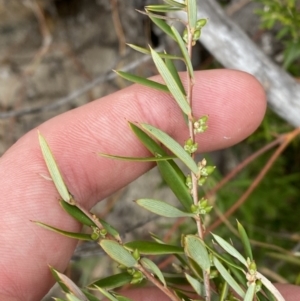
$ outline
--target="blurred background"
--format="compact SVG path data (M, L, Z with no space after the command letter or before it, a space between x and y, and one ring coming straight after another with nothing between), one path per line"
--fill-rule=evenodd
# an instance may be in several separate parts
M143 15L134 10L159 1L129 0L0 0L0 154L4 153L17 139L43 122L57 115L123 88L130 84L114 75L111 69L121 69L146 77L157 73L150 59L129 49L125 43L130 43L146 47L149 43L153 47L173 52L177 51L171 41ZM300 152L298 135L293 126L269 109L260 128L244 142L232 148L206 155L218 168L204 190L216 210L206 222L208 229L235 241L236 218L244 225L252 239L255 257L262 271L275 282L300 283L300 226L299 222L300 210ZM279 67L282 74L289 74L299 86L300 66L300 4L295 0L221 0L217 1L227 18L234 21L260 50ZM127 240L138 237L149 240L149 232L159 232L159 236L175 243L178 239L177 229L184 233L193 230L184 220L172 221L156 218L132 204L132 200L142 196L152 197L174 202L174 198L154 169L130 185L96 206L93 210L119 229L123 229L123 234ZM80 285L85 285L114 269L95 245L81 244L76 251L66 273ZM213 51L209 52L200 42L194 48L193 63L196 70L228 67L217 60ZM220 216L229 210L225 222L219 223ZM50 300L50 295L60 295L54 288L44 300Z

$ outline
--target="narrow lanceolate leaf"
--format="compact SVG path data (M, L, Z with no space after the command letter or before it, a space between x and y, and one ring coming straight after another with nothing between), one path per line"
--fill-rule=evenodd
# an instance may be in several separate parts
M137 260L122 246L116 242L115 241L107 240L106 241L105 239L100 241L100 245L107 254L115 261L127 267L132 267L136 265L137 264Z
M183 10L179 7L173 7L169 5L149 5L145 7L145 9L146 11L157 12L167 13L170 12Z
M196 27L197 17L197 4L196 0L188 0L187 3L187 9L188 15L189 27L193 29Z
M243 246L245 250L246 256L251 259L252 262L253 260L253 258L252 251L249 239L247 234L243 226L237 221L238 226L238 230Z
M173 76L173 77L183 94L186 95L186 92L183 85L180 77L175 65L171 59L165 59L165 62L167 67Z
M206 248L203 241L198 237L194 235L186 235L184 239L184 249L186 254L191 258L205 271L209 273L210 269L210 261L207 249Z
M184 212L180 210L175 207L168 204L162 201L154 199L140 199L136 201L137 204L142 207L149 211L161 216L173 218L184 217L192 217L195 215L192 213Z
M116 229L112 226L102 219L99 218L99 220L104 229L113 237L119 242L121 241L121 239L120 235Z
M185 183L186 179L182 171L174 161L170 160L171 161L160 161L156 163L162 176L164 180L173 192L177 198L186 210L190 210L192 203L193 203L191 195L188 188ZM145 146L151 153L160 155L165 156L166 152L147 134L142 130L134 124L130 123L130 126L132 130L138 138Z
M166 286L166 282L162 273L158 267L154 262L147 258L142 258L141 261L142 266L151 272L155 275L156 275L158 279L162 282L164 286Z
M186 7L186 5L182 3L176 2L178 1L170 0L163 0L164 2L172 6L179 7L177 8L185 9Z
M62 289L67 293L73 294L75 296L81 301L89 301L82 291L79 288L73 281L63 274L54 269L55 268L50 267L51 271L55 278L58 282Z
M160 57L165 59L176 60L180 60L184 61L183 57L178 56L170 54L169 54L162 52L157 52ZM138 46L131 44L127 44L128 46L137 51L144 54L151 55L151 51L148 49Z
M219 236L215 234L212 234L214 238L221 247L232 256L234 257L247 267L247 262L245 258L231 245L229 243Z
M185 97L169 69L167 67L163 60L160 57L152 48L151 51L152 58L159 72L172 95L181 109L186 115L190 115L191 113L191 108L187 101L186 97Z
M116 274L115 275L104 278L96 281L88 285L88 288L91 289L95 289L96 287L100 287L104 289L111 290L122 286L130 283L132 279L132 275L126 272L122 273Z
M214 256L213 259L214 264L217 270L219 271L223 278L228 284L240 297L244 298L245 294L243 290L235 280L217 258L217 257Z
M69 202L71 198L71 197L65 184L62 177L51 151L44 137L39 133L39 141L42 153L47 166L49 172L56 188L63 200L67 202Z
M257 275L257 279L260 279L263 285L273 294L277 301L285 301L284 297L281 294L278 290L265 276L258 272L255 274Z
M102 294L108 299L112 301L118 301L118 299L113 295L104 289L100 287L97 287L97 291L98 289L101 293Z
M89 226L96 226L96 225L92 219L90 218L83 212L77 207L74 205L72 205L67 202L63 200L62 199L59 203L65 211L75 219L84 225Z
M255 290L256 284L254 283L256 282L252 283L249 285L244 298L244 301L253 301L253 299L255 294Z
M75 296L70 294L66 294L66 296L68 300L69 301L82 301L82 299L79 299L79 298ZM84 299L87 300L89 299Z
M164 145L178 157L194 174L198 174L198 169L197 165L193 159L191 157L184 149L181 145L167 134L159 129L152 126L148 124L142 124L141 126L149 133L152 135Z
M175 37L172 31L170 26L163 20L159 18L155 17L150 14L149 13L149 17L152 21L155 24L164 32L170 37L174 40L176 41Z
M174 26L171 26L171 29L181 50L183 56L189 73L192 78L194 77L193 67L185 44L181 36L177 30Z
M176 246L172 245L162 244L156 242L146 241L134 241L124 244L125 248L130 250L133 251L136 249L138 250L140 254L147 255L155 255L174 254L183 254L184 252L183 248L181 247Z
M193 277L186 273L185 274L185 275L188 281L195 291L199 296L203 295L204 292L203 288L203 284Z
M166 92L168 93L170 92L167 86L151 80L138 76L126 72L120 71L115 71L119 76L125 79L134 83L140 84L147 87L160 91Z
M43 223L42 222L34 221L34 223L44 228L60 234L64 236L80 240L83 240L92 241L91 235L87 234L71 232L65 231L51 226Z
M128 157L112 155L103 153L99 153L100 156L113 159L125 161L142 162L151 162L164 161L171 160L177 158L174 156L164 156L158 155L155 157Z

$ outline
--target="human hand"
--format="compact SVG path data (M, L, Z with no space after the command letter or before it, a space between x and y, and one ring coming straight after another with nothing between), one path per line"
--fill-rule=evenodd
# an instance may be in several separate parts
M152 167L151 163L137 163L109 160L99 157L96 152L120 154L127 156L148 156L147 152L129 129L126 121L145 122L160 127L182 143L188 134L185 128L181 112L170 96L135 85L128 88L56 117L42 124L39 129L48 142L64 177L66 184L70 191L85 208L90 209L95 203L131 182ZM80 225L65 213L58 205L59 196L52 182L40 176L48 173L39 146L36 128L26 134L4 154L0 160L0 193L1 197L0 220L0 300L13 301L39 301L53 283L53 279L48 267L50 265L61 271L65 269L76 245L76 241L38 227L29 220L38 220L69 231L80 231ZM262 87L252 76L238 71L220 70L197 72L193 106L196 117L209 113L209 129L198 138L200 150L205 152L228 147L244 139L255 130L262 119L265 111L265 96ZM152 300L159 292L145 293L145 299L139 294L136 300ZM296 300L292 294L289 300ZM165 298L160 295L159 300Z

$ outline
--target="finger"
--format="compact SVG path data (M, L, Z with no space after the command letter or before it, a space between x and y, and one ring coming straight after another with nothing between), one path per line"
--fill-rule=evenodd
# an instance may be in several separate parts
M54 118L40 126L39 129L46 138L58 163L70 192L87 208L133 180L151 167L148 163L132 163L117 161L99 157L96 152L101 152L127 156L144 156L149 155L128 128L128 121L149 123L166 131L181 143L186 140L188 135L182 115L174 101L169 95L142 88L136 85ZM40 176L47 174L38 143L37 132L33 130L23 137L1 158L0 169L2 205L0 211L0 236L4 247L0 251L1 282L0 289L8 296L15 296L16 300L38 300L47 289L51 277L47 265L52 265L61 270L65 267L76 242L39 228L28 220L38 220L71 231L79 230L78 224L65 215L57 203L58 195L52 183ZM260 84L250 75L236 71L221 70L196 73L196 82L193 97L194 116L209 114L209 130L199 137L200 151L207 151L227 147L241 141L256 129L265 112L265 96ZM4 268L17 265L16 269L10 270ZM14 248L17 241L23 248Z

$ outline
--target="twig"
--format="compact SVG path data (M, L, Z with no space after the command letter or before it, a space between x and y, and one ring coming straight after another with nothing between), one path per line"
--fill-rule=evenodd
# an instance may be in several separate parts
M115 30L119 41L119 53L122 57L125 54L126 50L126 43L125 36L121 22L118 10L118 4L117 0L110 0L112 9L112 17L114 25Z
M284 139L282 143L277 149L268 161L251 185L237 202L229 209L217 220L207 229L207 232L210 232L217 227L231 215L246 201L249 196L258 185L272 166L278 157L284 150L293 139L300 134L300 128L298 128L293 131L284 135Z

